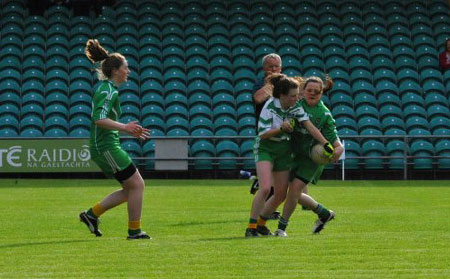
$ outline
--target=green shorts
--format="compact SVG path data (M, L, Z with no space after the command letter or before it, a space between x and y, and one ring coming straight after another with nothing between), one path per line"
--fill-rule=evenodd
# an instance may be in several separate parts
M259 138L256 138L254 149L255 162L266 161L272 162L273 166L273 171L285 171L291 169L292 165L291 146L290 148L291 143L287 140L283 140L279 142L266 139L261 141Z
M293 165L291 177L297 178L301 180L307 184L308 183L317 184L324 169L325 165L319 165L313 162L308 156L304 155L296 154L293 159Z
M124 170L132 164L132 161L127 152L120 148L115 148L110 150L102 152L98 152L91 149L91 158L102 170L109 178L115 174Z

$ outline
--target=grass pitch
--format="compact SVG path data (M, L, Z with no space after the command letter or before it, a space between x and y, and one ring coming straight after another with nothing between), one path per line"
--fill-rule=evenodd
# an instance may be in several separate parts
M449 231L450 209L450 181L324 181L310 188L311 195L337 213L336 218L318 236L310 233L315 217L314 213L298 210L292 216L288 230L289 238L275 238L244 239L243 235L247 224L252 197L248 192L249 180L147 180L142 222L144 228L154 239L150 241L126 241L126 204L106 212L102 217L101 229L104 236L96 239L78 219L78 214L117 188L115 180L22 180L2 179L0 183L0 278L233 278L449 278L450 235ZM275 231L277 223L272 221L268 226Z

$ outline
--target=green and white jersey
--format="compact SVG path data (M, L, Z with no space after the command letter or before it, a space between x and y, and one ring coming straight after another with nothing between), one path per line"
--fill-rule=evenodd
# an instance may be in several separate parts
M92 118L90 134L90 148L91 152L97 152L99 153L116 148L120 148L119 135L119 131L106 129L101 128L95 125L95 121L108 118L115 121L118 121L121 115L120 101L119 101L117 88L112 81L106 80L101 83L101 84L97 89L92 99Z
M286 110L282 109L279 99L273 97L267 100L261 112L260 117L258 123L258 137L270 130L275 128L278 129L280 128L284 120L291 118L296 120L296 126L300 126L301 122L309 120L308 115L304 111L303 107L298 103L291 107ZM270 140L278 141L283 140L289 140L289 134L285 133L281 133L277 135L270 138Z
M310 120L329 142L333 143L337 140L339 140L338 135L335 124L335 121L329 109L325 106L321 100L319 102L315 107L309 107L306 102L303 98L299 103L304 109L305 113L308 114ZM310 150L313 145L317 143L315 139L311 135L305 128L296 126L293 133L292 145L294 154L309 157Z

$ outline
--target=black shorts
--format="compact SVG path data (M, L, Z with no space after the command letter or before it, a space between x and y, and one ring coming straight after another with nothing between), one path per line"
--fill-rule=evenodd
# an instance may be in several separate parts
M114 175L114 176L122 185L123 181L124 181L131 177L137 170L133 162L130 165L121 171L116 172Z

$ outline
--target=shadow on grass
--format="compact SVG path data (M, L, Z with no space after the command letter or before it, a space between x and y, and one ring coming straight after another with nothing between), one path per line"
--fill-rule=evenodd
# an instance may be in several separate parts
M199 241L223 241L246 240L253 239L251 238L247 238L243 236L233 236L231 237L227 237L209 238L200 238Z
M180 227L188 226L192 226L211 225L223 224L232 223L241 223L242 221L240 218L239 220L235 220L217 221L199 221L183 222L174 224L173 226Z
M90 240L73 240L53 241L33 242L19 243L3 245L0 245L0 249L10 248L14 248L30 246L48 245L57 244L63 244L74 243L85 242L96 241L92 239Z

